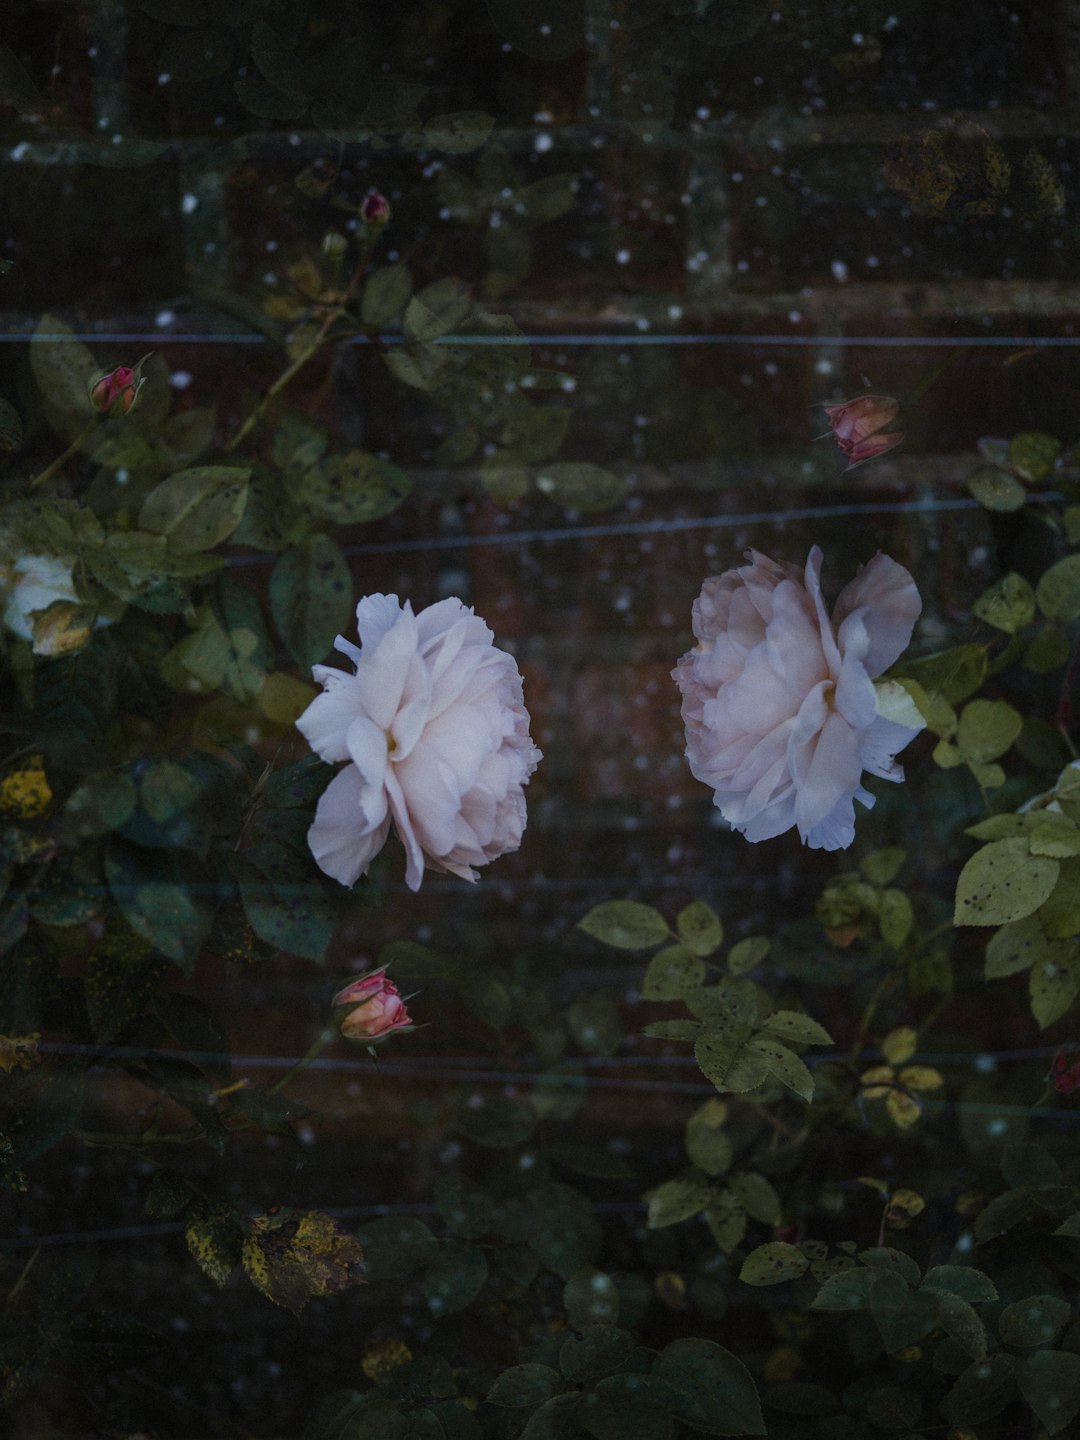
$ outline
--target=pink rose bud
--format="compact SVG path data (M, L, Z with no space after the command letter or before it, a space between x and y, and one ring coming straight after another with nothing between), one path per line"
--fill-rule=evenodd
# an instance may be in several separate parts
M1080 1056L1070 1057L1064 1046L1055 1057L1052 1068L1052 1085L1059 1094L1070 1094L1080 1086Z
M356 979L336 995L332 1003L335 1008L350 1007L339 1023L340 1033L347 1039L367 1043L380 1039L393 1030L413 1027L411 1018L395 984L385 978L386 966Z
M849 468L882 454L898 445L904 439L904 432L884 432L884 428L897 418L900 408L898 401L890 396L867 395L824 408L840 449L849 460Z
M101 376L89 385L89 396L94 409L107 415L113 413L126 414L131 410L145 381L139 372L141 366L134 369L127 366L121 366Z
M366 196L361 205L360 210L361 218L366 224L376 226L384 225L390 220L391 210L389 202L381 192L373 190Z

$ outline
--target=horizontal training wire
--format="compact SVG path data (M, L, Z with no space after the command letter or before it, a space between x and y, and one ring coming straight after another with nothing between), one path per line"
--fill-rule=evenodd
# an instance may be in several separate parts
M744 347L942 348L947 347L993 348L1080 348L1080 336L992 336L980 335L944 336L788 335L756 333L669 333L640 330L625 334L553 333L522 333L511 335L444 335L433 343L467 346L517 345L590 347L722 345ZM258 332L171 332L164 328L145 331L79 331L68 337L86 343L229 344L271 344L270 338ZM49 343L58 340L55 334L36 335L30 332L2 332L0 343ZM407 343L403 335L380 335L379 344L397 345ZM361 345L375 344L371 336L355 334L342 343Z
M483 546L505 546L580 540L615 536L652 535L767 524L777 526L791 521L818 520L837 518L871 518L881 515L914 515L956 511L972 511L982 508L975 498L957 497L948 499L804 507L703 517L687 517L612 524L552 528L474 535L454 535L362 544L342 547L346 556L466 549ZM273 565L279 557L268 554L227 557L227 564L239 567ZM1054 492L1043 495L1039 499L1052 500L1062 498Z

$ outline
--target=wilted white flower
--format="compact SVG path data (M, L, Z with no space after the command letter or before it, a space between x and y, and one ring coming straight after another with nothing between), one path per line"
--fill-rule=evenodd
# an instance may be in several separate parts
M520 675L513 657L492 645L492 631L458 599L446 599L415 614L393 594L362 598L357 608L360 648L339 636L335 647L352 659L356 674L321 665L312 672L324 689L299 718L298 727L320 757L329 762L348 762L322 795L308 836L313 856L322 870L345 885L353 884L383 847L392 822L407 851L406 884L417 891L426 866L476 880L475 868L519 847L526 823L524 787L541 757L529 736Z
M921 728L898 723L878 714L874 681L906 648L922 605L914 582L907 570L880 552L839 595L830 620L820 589L821 549L812 547L804 571L750 550L747 565L706 580L693 609L693 628L699 644L681 659L672 674L682 692L688 759L694 776L714 788L714 800L724 818L751 841L762 841L795 827L806 845L827 849L846 848L854 838L854 800L870 809L875 799L861 784L863 771L896 782L904 776L894 757Z

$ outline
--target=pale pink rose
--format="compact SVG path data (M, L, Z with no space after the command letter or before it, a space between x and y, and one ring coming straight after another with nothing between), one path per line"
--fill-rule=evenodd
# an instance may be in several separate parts
M373 1041L396 1029L412 1028L411 1018L395 984L385 978L386 967L384 966L352 982L337 994L332 1002L334 1008L351 1007L339 1023L340 1033L348 1039L367 1042Z
M849 460L848 469L891 450L904 439L904 432L897 431L884 433L884 428L896 419L900 410L899 402L893 396L867 395L824 408L840 449Z
M458 599L446 599L414 615L408 600L402 607L397 596L377 594L362 599L357 608L360 648L339 636L335 646L355 664L355 674L324 666L314 666L313 676L325 688L298 719L298 728L324 761L348 762L320 798L308 839L315 861L325 873L349 886L364 874L388 837L391 820L407 852L406 884L414 891L420 887L425 866L475 881L475 868L519 847L526 824L524 787L541 757L529 734L520 673L512 656L492 645L492 631Z
M807 846L828 849L846 848L854 838L854 799L870 809L875 798L861 786L862 771L896 782L904 776L894 757L919 731L877 715L874 681L907 647L922 605L913 579L904 568L880 552L839 595L830 620L820 590L821 549L812 547L804 571L748 550L749 564L706 580L693 609L693 628L699 644L679 661L673 675L682 693L688 759L694 776L714 788L714 800L724 818L750 841L769 839L795 826Z

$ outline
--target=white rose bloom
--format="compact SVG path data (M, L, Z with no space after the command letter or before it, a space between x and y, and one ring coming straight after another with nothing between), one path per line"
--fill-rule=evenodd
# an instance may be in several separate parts
M34 638L30 618L34 612L43 611L57 601L77 603L79 598L75 590L72 565L54 555L36 554L20 556L3 568L2 584L7 598L2 623L19 638L30 641Z
M910 573L880 552L839 595L830 620L820 590L821 549L812 547L804 571L749 550L750 564L706 580L693 609L693 629L699 644L681 659L672 674L682 692L688 758L693 775L715 789L714 800L724 818L750 841L767 840L795 826L805 845L832 850L848 847L854 838L854 800L870 809L875 799L861 784L863 771L896 782L904 776L894 757L919 730L878 715L873 679L893 664L908 644L922 604Z
M325 666L314 666L313 676L325 689L296 721L299 729L322 760L347 763L321 796L308 837L313 856L322 871L349 886L365 873L388 837L391 820L407 851L406 884L419 890L425 866L476 880L475 868L519 847L527 820L523 788L542 756L530 738L520 675L513 657L492 645L492 631L458 599L446 599L414 615L409 601L402 606L394 594L362 598L357 608L360 648L339 636L335 647L352 659L356 674Z

